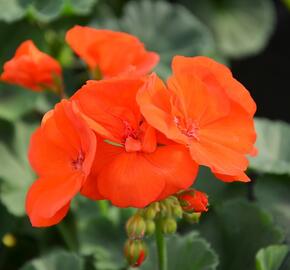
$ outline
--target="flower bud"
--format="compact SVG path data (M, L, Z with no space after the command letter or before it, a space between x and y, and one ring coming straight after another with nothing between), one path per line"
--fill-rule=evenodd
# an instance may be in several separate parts
M146 228L146 224L144 218L137 214L135 214L127 221L126 225L126 229L128 237L132 239L140 239L144 237L145 232Z
M160 207L158 202L154 202L156 203L153 203L146 208L144 210L144 218L149 220L153 220L156 216L159 211L160 211Z
M147 236L154 234L156 226L154 221L152 220L146 220L146 235L149 235Z
M141 240L127 240L124 247L124 254L127 260L129 265L133 267L139 267L143 262L146 258L148 253L146 244Z
M176 232L177 228L177 223L175 219L171 218L165 218L161 220L161 228L163 233L166 234L172 234Z
M184 217L188 222L193 223L198 223L200 219L201 213L199 212L200 213L196 212L198 213L184 213Z
M176 205L175 204L172 208L172 212L174 216L174 217L179 218L181 218L183 213L182 206L181 208L180 204Z
M208 211L208 199L206 194L197 190L192 189L188 189L178 194L178 198L180 202L180 204L182 208L185 212L203 212Z

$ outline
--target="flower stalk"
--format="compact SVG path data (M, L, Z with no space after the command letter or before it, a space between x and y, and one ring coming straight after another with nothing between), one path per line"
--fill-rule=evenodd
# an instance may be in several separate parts
M157 251L158 261L159 270L166 270L168 269L167 262L167 250L166 241L164 237L164 235L162 231L162 219L160 218L159 217L156 221L156 228L155 235Z

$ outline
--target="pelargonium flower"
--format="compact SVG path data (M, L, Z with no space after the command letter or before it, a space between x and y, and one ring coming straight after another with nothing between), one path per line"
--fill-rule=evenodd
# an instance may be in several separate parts
M27 40L22 43L18 48L13 58L4 64L4 70L0 77L1 80L12 84L16 84L34 91L40 91L46 89L57 91L59 86L57 81L60 80L62 69L58 62L50 56L38 50L37 48L31 40Z
M188 188L193 183L197 173L197 165L191 158L187 150L181 145L174 143L167 145L160 144L158 132L145 121L136 102L136 93L143 83L141 79L132 79L116 78L103 81L90 81L78 91L72 98L77 104L88 124L102 139L98 140L98 145L94 164L91 175L82 192L85 195L91 198L99 198L99 194L110 201L115 205L121 207L143 207L154 201L160 200L183 189Z
M154 66L159 62L159 56L154 52L150 52L146 50L143 43L141 43L139 39L127 33L108 30L99 30L89 27L75 26L66 33L66 40L69 45L75 52L78 55L85 61L93 73L97 72L101 78L107 78L124 75L135 75L137 76L144 75L151 71Z
M141 111L148 123L164 134L169 139L186 146L195 162L201 165L208 166L222 181L250 181L244 172L247 168L248 162L246 155L253 152L256 137L253 118L256 107L254 102L245 88L233 78L229 70L225 67L206 57L195 57L191 58L181 57L175 57L172 64L173 74L168 80L166 87L156 74L152 74L143 88L138 92L137 99Z
M27 195L26 204L26 209L33 226L49 226L58 223L66 214L69 208L71 199L79 192L86 181L91 170L95 155L96 147L96 137L94 133L82 119L76 106L71 102L64 100L56 105L54 110L50 111L44 116L41 126L36 130L32 136L29 151L29 158L31 165L39 178L32 184Z

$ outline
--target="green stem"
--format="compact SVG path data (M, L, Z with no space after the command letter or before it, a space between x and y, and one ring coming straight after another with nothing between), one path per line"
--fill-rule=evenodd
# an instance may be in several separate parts
M108 201L104 200L99 200L98 202L98 206L101 214L102 216L107 217L108 215L109 207L109 205Z
M157 252L158 256L159 270L167 270L167 253L166 242L162 231L161 224L161 220L159 219L157 219L156 224L156 234L155 232L156 240Z

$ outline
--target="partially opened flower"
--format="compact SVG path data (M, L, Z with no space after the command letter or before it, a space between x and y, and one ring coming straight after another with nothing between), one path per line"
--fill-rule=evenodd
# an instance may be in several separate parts
M248 162L246 155L252 152L256 137L254 127L253 116L255 109L255 104L246 90L238 82L234 80L229 71L224 67L207 58L185 58L175 57L173 61L173 75L168 79L167 86L154 74L149 77L145 86L139 91L137 98L141 111L148 123L163 133L170 139L187 147L193 160L199 164L207 166L220 178L225 181L250 181L244 172L247 168Z
M183 210L187 212L197 212L199 213L208 211L208 198L206 194L200 191L193 189L190 189L183 191L178 194L178 198L182 207Z
M197 173L197 165L191 158L187 150L181 145L174 144L166 145L158 144L157 131L147 123L141 114L136 101L136 93L144 81L137 79L123 79L119 78L102 81L90 81L77 92L72 98L78 105L85 119L90 126L103 140L98 141L95 163L92 169L92 175L81 192L92 199L99 194L110 201L115 205L121 207L143 207L154 201L160 200L190 186L193 182Z
M29 159L32 166L39 178L33 183L27 195L26 208L28 215L33 226L49 226L58 223L66 214L69 208L71 199L79 192L86 181L91 169L95 154L96 146L96 139L95 135L81 118L77 108L71 102L63 100L62 102L56 105L55 109L47 113L44 117L41 125L32 136L29 151Z
M154 66L158 63L159 57L156 53L147 51L138 38L126 33L107 30L99 30L89 27L75 26L67 32L66 39L67 42L70 46L86 63L94 74L98 74L99 79L102 78L108 78L123 75L144 75L151 71Z
M27 40L22 43L18 48L13 58L4 64L4 70L0 78L1 80L12 84L16 84L27 88L36 91L40 91L45 89L49 89L55 91L59 91L59 82L61 79L61 67L57 61L50 56L38 50L34 44L31 40Z

